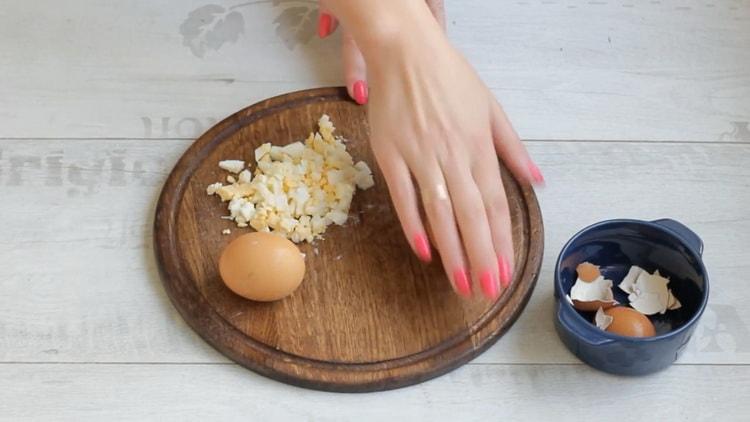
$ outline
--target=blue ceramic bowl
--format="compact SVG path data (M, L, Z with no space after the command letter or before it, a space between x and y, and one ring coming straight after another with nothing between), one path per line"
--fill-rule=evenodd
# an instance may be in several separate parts
M679 222L667 219L650 222L620 219L601 222L583 229L564 246L557 261L555 275L555 296L557 300L556 329L561 340L571 352L590 366L611 373L627 375L639 375L651 373L666 368L676 360L688 342L707 303L709 288L708 275L701 259L703 244L698 236ZM632 265L637 265L650 272L657 270L670 280L669 287L683 306L679 309L649 317L656 327L656 336L647 338L625 337L603 331L593 324L593 313L576 311L566 298L577 278L576 265L586 261L599 265L604 276L614 282L613 291L619 303L628 304L627 295L617 287Z

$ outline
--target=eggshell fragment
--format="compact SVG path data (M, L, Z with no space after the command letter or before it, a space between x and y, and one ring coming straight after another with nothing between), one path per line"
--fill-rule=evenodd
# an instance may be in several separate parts
M599 277L590 282L584 281L579 278L571 289L570 297L575 308L582 311L594 311L600 308L607 309L617 304L613 296L612 288L613 282L600 275Z
M598 266L595 265L588 262L585 262L578 265L576 269L577 274L579 279L588 282L592 282L601 276L601 274Z
M614 318L612 316L608 315L604 312L603 308L598 308L598 309L595 315L595 325L602 330L606 330L612 322Z
M632 266L624 279L619 285L620 289L629 294L628 299L633 308L641 313L646 315L663 314L669 309L677 309L682 306L668 287L669 279L662 277L657 269L652 275L645 270L637 266Z
M682 307L681 302L676 298L671 290L669 290L669 298L667 308L669 310L674 310L678 309Z

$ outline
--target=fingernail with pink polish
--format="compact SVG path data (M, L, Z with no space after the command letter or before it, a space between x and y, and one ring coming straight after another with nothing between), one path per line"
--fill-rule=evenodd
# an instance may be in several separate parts
M500 281L504 289L510 286L512 279L512 273L509 262L505 257L499 255L498 262L498 267L499 271Z
M485 296L489 299L493 300L497 298L499 294L499 288L498 283L495 277L491 271L486 271L481 274L480 279L480 284L483 292Z
M425 262L430 262L432 257L431 256L431 249L429 243L426 236L422 234L414 236L414 247L418 257Z
M331 32L332 28L332 16L326 13L322 13L319 15L318 30L318 34L320 38L324 38L328 36Z
M545 184L545 180L540 170L537 165L532 162L529 162L529 169L532 179L533 183L540 186Z
M358 104L363 105L367 103L368 99L368 88L366 82L361 80L355 82L352 89L353 93L353 97Z
M453 275L454 285L457 292L462 296L467 297L471 297L471 290L467 273L465 269L462 268L455 271Z

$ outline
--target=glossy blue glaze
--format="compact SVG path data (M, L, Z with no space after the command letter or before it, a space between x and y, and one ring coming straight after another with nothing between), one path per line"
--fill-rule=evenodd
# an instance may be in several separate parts
M624 219L606 221L589 226L574 236L563 248L558 259L555 272L556 328L559 336L566 347L584 362L598 369L615 374L632 375L648 374L668 367L675 361L687 344L706 305L709 291L708 276L701 258L703 245L699 237L679 222L667 219L650 222ZM576 280L576 265L586 261L599 265L603 275L613 281L615 298L622 303L627 303L627 295L616 287L633 264L652 272L659 268L660 273L670 279L669 287L682 304L683 308L650 317L658 334L649 338L624 337L600 330L593 323L593 313L578 312L565 298Z

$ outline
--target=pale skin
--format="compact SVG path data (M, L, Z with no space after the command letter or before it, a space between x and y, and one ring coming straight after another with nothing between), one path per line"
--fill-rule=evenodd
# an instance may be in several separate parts
M344 31L342 51L346 82L350 95L360 104L368 103L368 115L371 131L371 146L385 179L405 235L417 256L427 262L432 259L431 244L438 250L446 273L456 293L467 298L478 291L490 299L496 299L513 281L514 258L510 214L498 162L498 156L521 183L541 185L545 182L539 169L533 162L499 103L464 57L450 44L444 32L444 15L441 1L407 0L322 0L318 34L325 38L340 25Z

